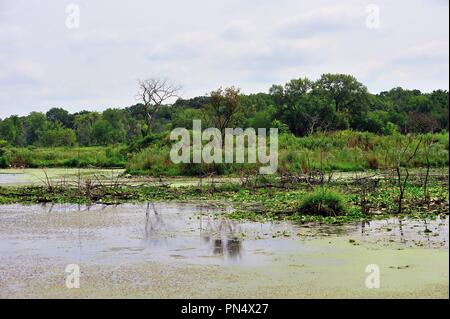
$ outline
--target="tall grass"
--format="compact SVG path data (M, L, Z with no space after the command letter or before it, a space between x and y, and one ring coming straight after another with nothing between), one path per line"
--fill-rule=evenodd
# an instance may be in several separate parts
M324 188L320 188L315 191L307 195L303 198L301 203L298 208L301 213L305 214L327 216L336 216L341 215L345 213L347 209L347 204L345 198L342 194Z
M90 167L107 168L117 167L118 168L125 168L127 164L127 155L124 147L119 146L115 147L75 147L39 148L35 147L19 148L11 148L7 149L4 155L5 159L11 167L22 167L30 168L53 167L78 168Z
M391 136L382 136L365 132L340 131L324 134L317 134L305 137L299 137L289 134L280 134L279 139L279 172L285 172L306 173L312 170L358 171L372 169L382 169L390 167L389 155L397 151L399 141L406 141L406 136L399 135ZM218 164L214 165L194 164L173 164L169 159L170 145L163 146L152 146L132 156L127 166L129 172L137 174L164 175L199 175L213 170L218 174L239 174L243 169L247 170L256 165L246 164ZM449 165L449 137L448 133L433 134L434 142L430 156L431 167L445 167ZM412 163L412 167L423 167L427 164L424 152L420 151ZM415 136L416 143L421 137Z
M256 172L257 166L253 164L173 164L169 157L171 146L170 141L166 138L161 137L142 150L138 151L124 146L96 147L77 147L39 148L35 147L19 148L3 148L2 162L13 167L28 167L32 168L49 167L90 167L109 168L114 167L127 168L128 173L137 175L194 176L212 173L221 174L238 174L251 171ZM380 136L371 133L347 131L340 131L326 134L316 134L305 137L297 137L291 134L279 134L279 172L304 173L313 170L320 170L356 171L372 169L382 169L390 167L389 155L397 151L399 141L406 140L405 136L398 135L392 136ZM449 133L439 133L433 135L434 143L431 149L429 160L432 167L449 167ZM419 150L418 154L410 164L413 167L426 167L426 159L423 151ZM416 141L420 140L418 135Z

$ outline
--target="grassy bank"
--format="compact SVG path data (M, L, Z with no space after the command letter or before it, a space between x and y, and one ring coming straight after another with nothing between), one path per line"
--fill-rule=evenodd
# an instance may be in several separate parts
M145 149L139 150L126 146L94 147L69 147L47 148L31 147L23 148L1 147L0 167L53 168L85 168L89 167L104 168L126 168L128 174L134 175L169 176L197 176L212 173L219 175L231 175L254 174L258 168L253 164L174 164L170 158L170 151L172 143L167 134L150 143ZM327 171L335 170L347 172L389 168L392 164L392 156L396 155L407 142L407 137L402 135L381 136L370 133L347 131L340 131L331 133L314 135L306 137L299 137L289 134L280 134L279 139L279 173L306 173L310 171L319 169ZM440 133L426 136L416 135L410 149L421 139L430 138L432 142L428 159L431 167L449 167L449 133ZM425 167L427 163L424 148L420 147L417 154L410 164L411 167Z
M394 158L408 143L406 136L398 135L381 136L370 133L347 131L341 131L327 134L317 134L306 137L299 137L289 134L281 134L279 138L279 173L306 173L310 171L319 169L327 171L335 170L348 172L372 169L384 169L392 167ZM170 159L170 143L166 141L149 147L131 156L127 166L127 172L132 175L173 176L191 176L204 175L212 172L219 175L235 174L239 175L256 171L256 166L247 164L174 164ZM416 135L409 146L409 152L420 141L428 138L432 141L428 159L431 167L449 167L449 137L448 132L430 135ZM427 166L426 154L423 141L417 154L409 165L416 168Z
M124 168L127 164L127 155L126 148L121 146L109 147L68 147L46 148L33 147L21 148L6 148L3 155L4 161L4 166L9 167L22 168L85 168L89 167L104 168Z

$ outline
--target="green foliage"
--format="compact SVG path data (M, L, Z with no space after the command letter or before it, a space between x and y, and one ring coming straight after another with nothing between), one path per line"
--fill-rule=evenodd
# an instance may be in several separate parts
M177 169L178 165L172 163L170 159L170 150L168 147L164 148L161 148L157 145L153 145L133 155L128 162L127 169L127 173L135 174L138 172L145 172L146 174L155 176L164 175L172 176L181 175L180 169Z
M203 116L202 112L198 109L190 108L185 108L187 109L182 109L175 113L172 118L172 128L185 128L191 130L192 128L193 120L200 120L204 117Z
M61 125L66 128L73 128L73 124L74 116L72 115L67 111L61 108L51 108L46 114L47 119L53 123L57 123Z
M107 145L113 143L114 139L115 132L113 126L106 120L101 120L97 121L94 125L92 131L92 135L94 139L96 145Z
M23 203L40 203L44 202L63 203L98 203L117 204L129 202L202 200L207 201L219 201L234 206L237 210L226 216L231 218L258 220L287 220L299 223L308 223L315 222L332 224L360 220L384 218L395 212L396 200L399 191L395 180L388 177L381 180L376 188L366 196L370 206L370 211L363 213L360 206L361 189L359 184L354 179L336 180L328 184L326 188L318 188L312 192L306 190L303 183L293 183L288 187L266 187L270 185L279 185L280 180L275 177L261 177L253 178L254 183L243 185L233 181L211 184L211 178L204 179L202 186L186 186L166 187L152 186L142 183L139 187L123 185L118 187L91 187L87 188L54 183L53 187L44 186L22 187L0 187L0 204ZM449 170L443 169L434 172L430 177L429 190L430 202L423 202L422 174L424 170L412 171L414 177L408 183L405 198L405 215L395 216L399 218L426 218L441 214L448 215L449 202L448 183L442 183Z
M93 133L93 129L95 124L100 118L100 114L93 112L83 112L80 114L75 115L74 124L77 136L78 142L80 145L85 146L94 145L95 141Z
M7 168L11 165L10 164L7 159L7 158L0 156L0 168Z
M9 165L13 167L24 167L32 168L55 167L82 168L93 167L104 168L125 167L127 162L127 155L125 147L119 146L117 147L56 147L46 148L40 147L12 148L8 149L4 157Z
M241 107L241 100L240 89L236 88L232 86L224 89L220 88L210 93L210 100L208 104L204 105L203 110L205 118L212 126L220 130L224 134L226 128L232 127L236 126L238 119L244 114L244 110Z
M24 127L25 139L27 145L31 145L37 142L39 137L38 134L43 130L45 130L48 123L45 115L41 113L37 112L33 112L25 119L24 123Z
M267 110L257 112L248 122L248 126L256 129L260 128L264 128L269 129L273 127L272 124L272 119L275 113L275 109L271 108L265 109Z
M8 142L4 140L0 140L0 156L3 156L5 154L7 146L8 147L9 147L9 143Z
M7 150L7 148L9 145L8 141L0 140L0 168L5 168L9 167L10 164L6 156Z
M11 116L0 121L0 140L5 140L9 145L0 147L0 166L5 167L41 167L45 166L82 167L90 166L107 167L126 167L129 173L173 176L178 175L198 176L212 173L241 175L248 170L256 171L257 165L229 164L204 165L200 164L173 164L169 158L170 145L169 131L176 127L191 128L193 119L204 119L203 127L211 126L219 128L222 132L227 127L278 128L280 133L279 140L279 166L282 173L309 173L316 170L358 171L368 169L390 169L400 146L405 144L406 134L419 134L432 133L433 140L428 156L421 150L409 165L413 167L422 167L428 164L432 167L449 166L448 118L449 102L447 91L439 90L427 93L399 88L377 94L370 94L364 85L350 75L338 74L325 74L315 81L305 78L294 79L283 85L273 85L268 93L241 94L239 89L232 87L211 92L210 96L197 97L187 100L180 99L172 105L162 105L154 115L150 131L144 105L139 104L123 109L108 109L103 112L92 112L84 111L72 114L61 108L52 108L46 114L35 112L23 117ZM412 145L416 144L421 137L414 136ZM125 144L129 146L107 147Z
M343 195L335 191L328 190L328 189L321 188L311 193L306 195L299 206L299 211L304 214L326 216L336 216L344 214L346 212L347 206L345 198Z
M23 119L16 116L12 116L4 120L0 120L0 138L5 140L12 145L17 146L22 146L26 144L25 140L24 123Z
M279 135L279 173L308 173L319 170L330 171L334 170L350 172L371 169L388 169L394 167L390 154L397 154L399 140L404 143L407 137L399 134L383 136L365 132L340 131L329 133L318 133L310 136L302 137L283 133ZM128 171L136 173L140 172L144 174L171 176L175 175L198 176L210 173L220 174L231 174L240 175L248 169L257 170L257 164L217 164L213 165L199 164L175 164L171 162L169 155L171 144L166 135L154 136L152 135L146 138L141 151L133 152L127 166ZM435 142L429 153L430 167L444 167L449 165L448 142L448 133L432 134ZM411 164L412 167L426 167L427 161L424 152L419 152ZM415 144L421 137L415 136Z
M448 91L438 90L428 93L400 88L394 88L389 91L373 94L369 93L364 85L351 75L339 74L325 74L315 81L305 78L294 79L283 85L274 85L270 88L269 93L243 94L236 88L221 89L214 91L208 96L201 96L186 100L180 99L172 105L162 105L152 117L151 133L156 134L166 132L176 127L192 128L192 119L202 119L205 126L214 126L223 131L224 127L261 128L277 127L282 133L289 132L300 137L312 135L322 132L330 132L342 130L365 131L381 135L392 135L396 132L407 133L448 132L449 122L449 98ZM128 143L133 144L149 134L148 119L144 105L138 104L122 109L108 109L103 112L92 112L84 111L72 114L62 108L52 108L46 114L35 112L23 117L11 116L0 121L0 139L6 140L14 147L34 145L38 146L72 144L91 146ZM68 129L74 130L77 140L73 143L73 135Z
M137 139L131 143L128 149L130 153L136 153L141 151L144 149L152 146L163 147L171 145L170 137L167 132L163 132L161 133L150 133L144 137L143 138L139 138Z
M76 134L74 130L68 128L64 128L59 125L56 125L52 128L46 129L38 131L38 139L36 144L45 147L58 147L62 146L71 147L76 146L77 142Z

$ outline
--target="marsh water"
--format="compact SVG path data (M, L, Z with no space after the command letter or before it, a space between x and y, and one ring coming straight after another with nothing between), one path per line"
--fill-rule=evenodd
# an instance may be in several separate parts
M56 184L63 182L75 182L88 179L95 180L101 180L105 182L117 180L124 184L138 185L143 183L147 185L151 184L160 185L160 179L148 176L123 176L124 169L109 169L87 168L78 169L76 168L50 168L46 169L34 168L25 168L21 169L0 169L0 186L46 185L49 182ZM200 183L207 184L213 183L217 184L224 183L241 183L240 179L237 177L220 176L213 179L201 179L194 177L170 177L164 178L164 183L172 187L187 186L196 186ZM333 176L333 180L342 180L365 176L369 175L373 176L373 172L334 172ZM440 171L435 174L440 174Z
M36 185L44 185L49 182L55 183L59 183L63 181L76 181L79 179L96 179L98 178L103 180L114 179L124 171L123 169L93 169L85 168L81 169L71 168L60 168L38 169L27 168L23 169L0 169L0 186L13 186Z
M323 297L329 284L337 280L328 278L332 272L341 279L350 276L352 280L333 284L333 289L348 289L351 284L357 296L368 292L364 288L365 264L380 264L397 281L402 277L391 272L412 272L392 288L389 293L401 288L400 294L419 293L422 286L432 290L432 296L445 297L448 292L448 217L429 220L403 220L391 219L337 226L315 225L298 225L287 222L247 222L226 219L224 213L230 209L202 203L147 203L135 205L105 206L54 205L34 206L9 205L0 207L0 296L105 297L114 297L127 290L133 288L129 296L156 297L175 297L196 295L210 297L220 292L219 297L239 296L253 286L256 279L267 290L247 292L252 296L266 296L301 297L313 292ZM76 295L64 287L64 265L79 264L90 281ZM313 286L307 289L299 285L293 290L271 291L282 285L291 285L291 275ZM115 285L103 277L108 273L114 278L121 275L120 285ZM351 275L359 264L358 281ZM420 286L416 280L417 276L427 278ZM428 276L430 262L433 266L433 275ZM143 281L154 288L141 287ZM43 285L51 285L44 291L38 287ZM237 285L238 290L229 290L231 285ZM200 291L202 285L214 285ZM172 286L175 278L179 285ZM154 289L156 279L160 284Z

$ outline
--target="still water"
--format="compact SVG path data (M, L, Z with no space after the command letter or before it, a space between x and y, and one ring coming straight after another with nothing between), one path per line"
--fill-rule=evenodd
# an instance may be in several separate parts
M356 223L344 226L316 225L297 225L287 222L250 222L230 220L224 217L225 208L219 208L211 205L178 203L147 203L149 204L110 206L49 205L41 206L24 206L16 205L0 206L0 254L3 258L23 255L38 256L49 258L62 258L66 261L116 264L137 261L187 262L197 264L229 264L252 265L271 262L273 256L289 252L306 253L319 249L307 244L310 239L338 236L350 236L355 243L381 247L385 246L443 248L448 247L448 218L423 221L389 219L364 223Z
M210 204L188 203L150 203L135 205L107 206L50 205L34 206L11 205L0 206L0 298L289 298L448 298L448 217L431 220L402 220L392 219L338 226L322 225L297 225L287 222L247 222L230 220L224 217L228 208L219 208ZM380 267L382 289L366 289L366 266L376 263ZM65 279L67 265L77 264L81 270L81 289L67 289Z

